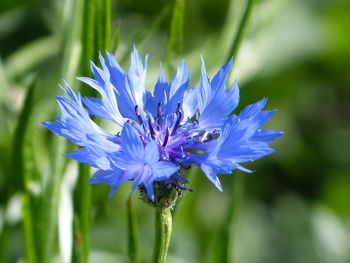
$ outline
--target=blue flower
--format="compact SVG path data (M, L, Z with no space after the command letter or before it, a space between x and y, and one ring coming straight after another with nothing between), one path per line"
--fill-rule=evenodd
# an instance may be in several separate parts
M88 182L93 183L106 183L112 187L110 195L114 193L120 185L127 181L132 181L132 191L139 187L144 187L150 200L154 202L157 197L154 191L155 183L164 183L168 188L172 186L182 188L188 182L180 172L193 166L199 166L211 182L222 192L222 187L216 174L230 174L235 168L246 172L252 172L243 167L241 163L258 159L275 151L267 144L283 135L282 131L260 129L276 111L263 111L267 100L264 99L246 107L238 114L232 114L239 102L239 90L236 81L228 90L226 84L232 65L232 60L221 68L211 80L207 75L202 58L202 72L199 84L193 88L189 88L189 73L185 62L181 63L176 74L169 83L161 70L153 93L145 90L147 59L143 62L135 47L131 55L131 65L128 73L124 72L112 54L108 53L104 59L100 54L101 69L91 62L93 78L83 77L77 78L96 90L101 96L100 98L84 97L70 89L66 83L64 90L70 98L58 96L57 100L63 115L56 118L57 122L43 122L43 125L56 134L64 137L82 147L66 156L99 169ZM90 117L93 116L108 120L122 128L121 134L112 134L102 129Z

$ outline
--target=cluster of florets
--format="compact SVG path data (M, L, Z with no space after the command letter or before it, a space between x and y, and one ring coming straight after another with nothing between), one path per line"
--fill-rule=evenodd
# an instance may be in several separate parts
M144 64L135 48L131 55L131 64L128 74L123 71L112 54L107 53L105 59L100 55L101 69L91 62L93 78L82 77L78 79L100 92L101 98L82 97L67 86L64 90L71 98L61 97L57 98L63 115L56 118L58 122L43 122L45 126L53 132L83 147L67 155L69 157L98 169L89 182L110 184L112 188L110 195L114 193L120 184L132 180L132 191L138 187L144 192L149 202L166 206L172 205L180 195L188 181L182 174L182 170L195 166L199 166L211 182L222 192L222 188L217 174L229 174L235 169L252 172L239 164L248 161L255 160L274 151L268 143L283 135L280 131L261 129L275 111L263 111L266 98L248 106L237 115L232 113L239 103L239 91L236 81L228 90L226 86L227 79L232 66L232 61L223 66L212 79L207 76L204 63L202 60L202 74L199 84L193 88L189 88L189 75L185 62L181 63L174 78L168 83L161 69L153 94L145 89L145 83L147 63L147 55ZM122 128L121 134L111 134L101 128L91 119L90 115L109 120Z

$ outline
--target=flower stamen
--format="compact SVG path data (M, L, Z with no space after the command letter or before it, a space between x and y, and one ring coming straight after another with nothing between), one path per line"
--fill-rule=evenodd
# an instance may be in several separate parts
M153 124L154 120L152 116L151 115L148 119L148 123L150 131L151 137L154 141L155 139L155 134L156 134L153 127L152 122Z
M139 109L138 105L136 105L135 108L135 112L140 124L143 126L143 124L144 126L143 121L140 110Z
M171 135L174 135L177 129L179 128L181 120L182 120L181 104L182 103L178 103L178 107L177 108L176 113L178 117L175 124L173 129Z
M170 133L169 135L169 126L166 130L166 132L163 144L162 145L164 148L166 146L169 138Z
M161 119L162 111L161 107L162 103L160 102L159 101L157 108L157 115L158 119L157 122L158 126L158 130L162 129L161 128Z

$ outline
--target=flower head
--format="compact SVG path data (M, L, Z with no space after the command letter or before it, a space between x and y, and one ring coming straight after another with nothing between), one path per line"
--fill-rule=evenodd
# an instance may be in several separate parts
M238 114L231 115L239 103L239 90L236 82L228 90L226 86L227 79L232 66L232 60L221 68L211 80L207 75L203 61L199 85L189 89L189 73L185 63L181 62L176 74L170 82L167 81L161 70L153 93L145 90L147 59L143 62L135 47L132 52L129 72L125 73L112 54L108 53L104 59L100 54L101 69L91 62L93 78L83 77L77 78L100 93L100 98L84 97L70 89L67 84L64 90L70 98L58 96L57 100L63 115L56 118L58 122L43 122L44 126L53 132L83 147L66 156L99 169L88 182L93 183L105 183L111 185L111 196L120 185L127 181L133 181L132 188L140 187L145 190L149 199L154 202L158 197L154 190L155 185L169 188L173 187L183 189L187 181L180 172L192 166L199 166L211 182L222 192L222 188L217 174L230 174L235 168L247 172L252 172L244 167L240 163L258 159L275 151L267 144L283 135L281 131L261 129L275 111L263 111L267 99L264 99L248 106ZM109 133L98 126L90 116L109 120L122 128L121 135Z

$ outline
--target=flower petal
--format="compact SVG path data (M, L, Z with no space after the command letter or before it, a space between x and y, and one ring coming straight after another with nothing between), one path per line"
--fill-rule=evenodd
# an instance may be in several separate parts
M128 155L131 160L138 160L143 161L144 155L144 148L143 143L140 137L136 130L130 123L126 122L124 125L122 132L121 139L122 150L124 154Z
M237 107L239 100L239 91L238 86L236 81L231 88L227 90L226 87L226 82L230 71L232 67L232 60L221 68L210 82L206 73L204 61L202 59L202 74L200 84L200 89L198 93L198 107L200 115L198 119L201 128L206 129L216 128L221 127L223 123L225 118Z
M170 162L162 161L161 161L154 163L152 166L152 170L154 181L162 181L170 178L175 172L179 170L179 167L174 164Z
M57 100L62 112L62 116L56 118L59 122L43 122L42 124L50 130L58 135L62 136L68 139L74 143L83 146L87 146L89 143L88 136L96 137L96 140L100 140L106 142L113 137L113 136L99 127L91 120L89 115L86 109L82 106L80 94L73 93L75 92L68 87L64 91L71 97L71 99L64 97L58 96Z
M257 141L268 142L266 143L273 141L278 138L284 134L284 132L276 130L260 129L258 129L251 138L252 140Z
M182 103L185 91L189 88L189 74L185 61L183 61L180 65L175 76L171 81L169 86L165 85L164 86L165 91L167 98L165 103L164 101L164 113L166 114L175 112L178 106L178 103Z
M151 142L147 144L145 148L145 152L144 161L150 165L154 164L155 162L159 161L159 152L158 145L155 141L151 141Z
M93 176L88 182L88 183L92 184L103 183L108 184L111 186L111 190L108 197L112 197L120 185L129 180L130 178L127 177L122 170L116 170L110 171L98 170Z
M207 177L219 190L221 193L223 190L223 189L221 185L220 181L216 175L217 173L213 168L213 167L202 163L201 168Z
M145 63L143 66L140 56L135 47L134 48L131 55L131 63L129 73L125 74L124 72L116 61L114 56L107 52L105 64L107 70L108 69L110 73L110 80L112 84L116 90L116 94L118 105L119 110L123 117L132 119L138 122L139 120L135 112L135 107L137 106L143 111L143 98L145 94L145 82L147 63L147 55L145 59Z
M84 103L88 108L88 111L90 114L103 119L107 119L117 124L122 127L125 121L124 120L119 112L116 102L107 101L104 99L92 98L85 97L82 99ZM103 98L107 98L104 95Z
M146 183L144 185L146 189L147 195L152 201L153 203L155 199L154 193L153 182L154 181Z

